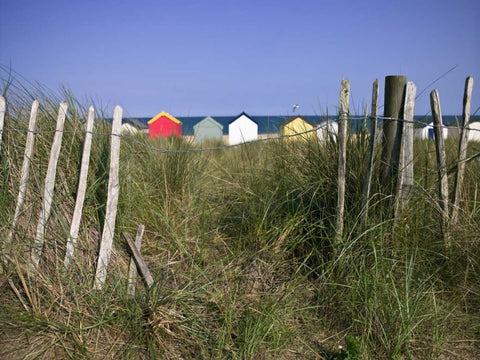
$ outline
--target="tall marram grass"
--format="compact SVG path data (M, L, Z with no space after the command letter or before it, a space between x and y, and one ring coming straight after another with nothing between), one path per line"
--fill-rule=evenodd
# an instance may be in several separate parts
M445 248L440 232L436 199L437 179L433 144L418 140L415 145L415 188L401 218L394 224L388 197L382 192L375 174L367 228L360 223L366 144L366 133L349 137L347 150L348 168L346 203L345 235L340 243L333 242L337 183L337 151L334 137L323 143L316 141L271 141L216 151L169 153L152 150L151 146L164 149L189 149L195 146L178 138L151 141L140 135L121 139L121 189L114 247L104 291L91 290L104 215L108 176L109 122L97 121L85 209L75 261L67 271L63 267L65 244L76 193L78 170L84 135L80 132L66 132L59 162L53 211L46 236L46 246L39 271L34 275L28 271L29 251L34 238L52 133L37 134L26 206L0 280L0 357L16 359L84 358L249 359L463 358L472 359L479 357L480 311L480 246L479 163L468 163L460 225L451 228L452 248ZM0 226L2 246L10 225L18 189L25 133L5 131L0 160ZM54 130L58 99L66 94L54 95L35 89L26 93L11 86L6 95L10 105L6 120L8 128L26 129L32 92L43 101L38 124L42 130ZM150 291L139 281L135 297L127 295L126 278L129 256L121 232L134 233L141 222L146 228L141 251L156 280ZM67 92L75 109L68 114L67 130L82 131L86 110ZM447 141L449 166L455 166L456 143Z

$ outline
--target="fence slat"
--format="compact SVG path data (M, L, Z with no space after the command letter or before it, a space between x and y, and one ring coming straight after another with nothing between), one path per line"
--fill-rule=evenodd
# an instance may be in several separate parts
M29 169L34 147L36 126L39 103L38 100L34 100L32 104L29 122L23 162L20 183L20 187L18 195L14 217L11 224L11 229L6 240L5 245L8 245L12 242L18 220L22 210L26 194L29 176Z
M377 125L378 100L379 96L379 81L380 80L376 79L373 84L372 93L372 104L370 120L370 131L369 146L364 185L363 189L362 214L362 222L365 226L368 218L369 201L371 186L372 173L373 163L376 147Z
M105 220L103 230L95 278L94 289L99 290L103 289L107 274L107 268L111 252L114 234L117 208L120 184L119 181L119 168L120 146L120 142L122 115L123 111L121 107L117 105L114 110L112 126L111 141L110 166L106 210Z
M406 86L405 102L404 107L403 114L402 133L399 158L399 167L398 178L396 188L394 211L394 216L396 220L400 217L404 204L408 197L413 186L414 177L413 168L413 150L414 130L413 126L416 90L416 86L413 82L409 81Z
M446 165L446 159L443 132L443 124L440 103L439 95L437 90L433 90L430 95L431 107L433 119L437 161L439 184L439 202L441 217L441 228L446 246L450 246L448 232L448 181Z
M4 127L4 123L6 108L6 101L4 97L2 96L0 96L0 157L1 155L2 139Z
M339 113L338 153L338 199L337 208L336 231L336 241L338 242L343 237L344 223L344 210L345 196L346 174L346 152L347 130L347 123L349 107L349 101L350 83L348 79L343 79L341 83Z
M71 224L69 238L67 239L66 252L64 262L65 269L67 268L73 259L76 243L78 237L84 202L86 191L92 141L92 135L95 111L93 106L89 106L86 128L86 131L83 148L79 180L76 201Z
M31 259L34 266L38 267L41 256L43 251L45 231L45 228L51 213L51 207L53 199L54 190L57 166L59 156L62 143L64 126L68 105L66 101L60 103L56 126L56 130L52 144L50 153L49 162L45 179L43 201L36 232L36 236L31 254Z
M153 277L150 272L148 268L134 242L129 233L124 232L123 234L128 244L138 268L143 277L145 282L149 288L153 285L154 281Z
M468 132L467 128L469 127L471 106L471 101L473 86L473 77L468 77L465 82L465 86L463 102L462 128L460 134L458 154L458 163L454 188L454 195L451 219L452 223L456 223L458 219L458 212L461 200L466 157L468 141Z
M138 275L137 268L133 255L130 260L128 278L128 294L132 296L136 295L135 294L135 286ZM140 224L137 230L135 242L135 246L139 253L141 249L142 239L144 231L145 228L143 224Z

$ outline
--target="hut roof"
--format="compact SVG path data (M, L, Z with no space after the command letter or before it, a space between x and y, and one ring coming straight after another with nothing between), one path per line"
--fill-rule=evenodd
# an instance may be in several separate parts
M148 121L148 123L149 125L157 120L162 117L166 117L172 121L178 124L182 124L182 122L173 116L164 111L161 112Z
M223 131L223 125L218 122L213 118L209 116L208 116L193 126L194 129L196 129L200 126L207 122L212 124L217 127L222 131Z
M230 124L234 122L240 118L240 117L245 116L254 123L258 125L256 121L252 119L252 117L247 114L248 113L242 112L231 121L230 121L229 125Z
M281 125L282 126L284 126L298 119L300 119L314 128L316 126L301 116L295 116L297 117L292 117L285 120Z

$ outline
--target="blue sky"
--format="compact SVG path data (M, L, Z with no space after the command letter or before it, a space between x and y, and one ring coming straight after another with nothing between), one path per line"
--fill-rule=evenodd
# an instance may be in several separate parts
M467 76L474 76L472 111L480 106L480 0L395 1L321 0L283 1L255 0L152 1L100 0L64 1L44 0L40 1L0 0L0 65L10 67L30 81L37 81L54 90L63 85L71 89L79 99L92 98L110 108L117 104L122 105L127 116L148 117L165 110L177 116L234 115L244 111L253 115L286 115L291 113L293 104L298 102L300 114L336 113L340 82L345 77L351 81L351 113L361 113L364 105L371 103L371 86L376 77L380 79L382 104L384 76L402 74L415 83L419 92L452 67L457 67L417 99L416 114L423 115L430 111L429 92L434 88L439 90L443 114L461 114L464 83Z

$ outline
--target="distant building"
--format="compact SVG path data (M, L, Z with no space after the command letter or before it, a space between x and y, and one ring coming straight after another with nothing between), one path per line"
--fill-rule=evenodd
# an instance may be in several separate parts
M280 132L281 136L289 136L293 139L300 139L313 138L315 135L315 131L314 133L315 126L303 118L299 116L290 119L283 123L280 127ZM298 135L296 136L291 136L293 135Z
M223 126L211 117L206 117L195 125L193 126L194 132L194 144L200 144L206 141L213 140L222 140L223 134Z
M121 134L124 135L124 134L129 135L133 135L138 133L138 129L134 126L128 123L123 123L121 127Z
M182 122L166 112L163 111L148 121L149 132L149 136L151 139L159 137L180 136L182 132Z
M468 125L468 141L475 141L480 142L480 121L476 121L471 123Z
M253 120L244 112L243 112L234 119L234 120L230 122L228 127L229 143L230 145L234 145L251 141L257 140L258 136L258 124Z
M336 140L338 135L338 122L334 121L327 120L317 125L317 136L320 141L323 142L330 138Z
M434 129L433 122L430 122L430 123L420 128L416 128L414 131L416 137L423 139L434 139ZM448 136L448 127L444 124L442 125L443 131L443 136L445 140Z

